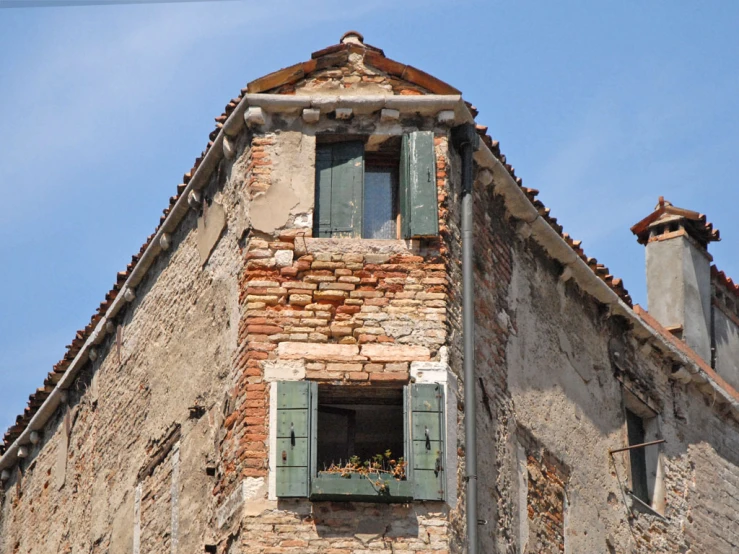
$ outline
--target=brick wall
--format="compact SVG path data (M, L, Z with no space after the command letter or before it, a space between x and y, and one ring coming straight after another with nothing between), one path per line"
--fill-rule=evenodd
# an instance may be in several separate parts
M244 478L268 477L269 390L265 385L265 372L282 367L299 368L305 378L321 383L375 386L408 384L410 362L438 359L439 348L447 342L447 308L448 280L444 244L430 241L411 251L403 242L311 238L310 228L286 226L269 235L261 233L249 239L244 251L244 266L239 279L241 313L236 361L240 376L231 394L223 439L219 447L221 461L215 494L223 501ZM234 535L248 552L331 552L339 554L367 549L380 552L424 551L444 552L448 547L446 513L434 511L438 503L393 506L355 503L313 503L283 500L246 519L241 529L219 539L220 549L234 548ZM447 177L445 137L436 138L441 226L446 224ZM268 138L253 137L263 148L262 164L285 155L281 141L288 140L279 133Z
M166 518L167 514L171 514L173 509L172 494L173 470L173 459L174 453L171 449L153 470L152 474L144 477L141 483L141 494L139 510L140 544L140 551L150 553L171 553L173 535L172 524L172 518Z

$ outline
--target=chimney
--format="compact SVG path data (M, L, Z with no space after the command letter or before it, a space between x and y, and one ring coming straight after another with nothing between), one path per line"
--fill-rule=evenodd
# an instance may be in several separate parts
M711 364L711 274L710 265L712 258L707 249L709 242L720 240L719 231L714 229L705 216L696 212L675 207L661 196L654 211L631 228L640 243L646 245L646 262L648 311L658 322L683 341L707 362Z

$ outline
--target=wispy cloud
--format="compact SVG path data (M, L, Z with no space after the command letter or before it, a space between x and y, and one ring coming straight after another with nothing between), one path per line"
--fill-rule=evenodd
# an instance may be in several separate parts
M60 172L83 177L85 165L105 159L110 129L119 129L125 119L129 137L116 137L117 143L132 141L150 125L155 124L161 104L156 101L183 63L188 63L190 58L202 60L201 50L207 50L213 56L234 58L229 41L238 33L246 33L238 42L256 45L268 37L279 45L278 37L324 20L359 16L390 2L370 2L350 7L338 0L306 4L279 1L275 2L243 2L185 5L176 10L159 6L131 6L112 8L85 8L86 18L70 17L67 12L61 13L36 36L27 37L34 45L4 70L13 76L3 80L0 108L0 118L4 132L0 133L0 179L13 207L0 222L0 230L29 216L30 210L39 211L53 204L65 191L59 184ZM192 66L191 78L196 81L203 68ZM90 187L96 184L79 178L76 187ZM277 12L281 14L278 28L273 24ZM251 53L246 49L241 59L249 60ZM29 166L33 168L34 178L28 179ZM6 186L21 181L22 187Z
M23 411L28 395L37 388L80 326L87 322L82 305L90 305L90 313L101 297L84 290L87 282L102 288L113 276L112 271L102 285L87 276L94 271L80 266L80 260L94 259L96 264L123 266L130 251L119 254L120 245L110 240L118 234L131 235L130 229L103 230L74 224L81 214L77 201L93 192L100 197L101 205L88 204L87 211L122 211L114 201L116 194L141 194L145 187L138 183L119 193L98 178L91 178L91 168L100 168L95 175L121 182L106 166L114 167L122 149L130 146L128 156L136 156L155 129L160 137L173 134L181 118L192 118L186 97L217 86L213 79L237 74L238 86L251 77L262 58L254 54L279 50L301 31L321 25L345 22L393 5L387 0L349 5L338 0L328 0L306 4L277 0L270 3L251 1L199 5L64 9L34 13L33 26L17 12L0 20L0 42L14 43L14 56L0 55L0 186L5 202L0 224L0 235L7 238L0 247L4 259L13 258L15 270L0 275L2 286L19 292L0 301L1 326L7 331L0 340L0 433ZM171 144L153 144L161 153L154 164L171 157ZM52 302L56 316L52 325L42 316ZM59 290L75 290L75 299L59 299ZM138 168L130 168L135 181L147 181ZM77 243L87 249L69 258ZM199 150L183 153L189 163ZM194 137L199 149L207 137ZM116 213L117 221L125 221L126 214ZM79 239L59 232L85 235ZM265 71L276 69L271 60ZM143 235L128 238L140 241Z

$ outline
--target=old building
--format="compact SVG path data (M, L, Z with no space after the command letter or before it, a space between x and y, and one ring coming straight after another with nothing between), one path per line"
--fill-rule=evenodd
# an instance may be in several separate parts
M306 61L253 81L227 105L205 151L183 180L159 224L51 373L5 436L0 456L0 553L371 553L552 552L585 553L659 552L726 553L739 551L739 287L712 265L707 245L720 237L703 216L663 201L632 229L646 249L650 312L633 305L622 283L581 248L517 176L459 91L416 68L393 61L353 31Z

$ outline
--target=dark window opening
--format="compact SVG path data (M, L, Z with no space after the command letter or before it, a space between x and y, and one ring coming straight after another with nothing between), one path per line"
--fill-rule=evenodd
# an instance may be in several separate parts
M647 477L647 469L646 452L644 447L631 449L629 452L630 458L632 489L632 493L646 504L650 506L651 502ZM643 419L631 411L626 408L626 417L628 440L630 446L646 443L646 435Z
M385 460L397 460L404 456L404 428L403 389L336 386L319 387L317 413L317 472L325 471L334 466L343 466L355 456L363 462L372 460L376 456L390 451L391 455Z

